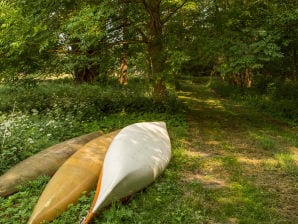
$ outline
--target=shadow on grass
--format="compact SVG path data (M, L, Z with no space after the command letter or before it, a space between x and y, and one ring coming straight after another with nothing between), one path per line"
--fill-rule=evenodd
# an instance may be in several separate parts
M230 101L219 98L203 82L195 83L186 81L181 83L180 99L188 106L189 136L189 147L186 153L190 161L195 161L185 170L184 179L191 193L187 196L205 208L205 214L210 223L219 221L226 223L296 223L297 215L293 206L287 204L297 204L296 184L297 180L297 133L289 127L281 122L275 121L269 116L265 114L261 114L252 108L237 105Z

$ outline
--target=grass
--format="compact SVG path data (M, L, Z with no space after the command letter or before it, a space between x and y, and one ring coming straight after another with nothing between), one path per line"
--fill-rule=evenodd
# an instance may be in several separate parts
M297 223L297 190L298 175L297 160L297 127L288 125L282 121L274 119L267 114L261 113L253 107L220 97L208 86L206 81L192 82L186 80L181 82L181 90L177 92L181 102L189 108L185 113L181 104L173 100L166 107L161 105L152 109L149 89L146 95L129 93L135 91L132 85L123 90L111 85L104 90L99 86L84 86L88 100L76 93L83 92L83 87L73 87L66 83L52 83L43 98L51 99L47 102L27 102L33 106L18 107L19 103L16 99L6 99L6 103L2 104L1 123L1 130L5 129L12 134L7 136L1 154L2 172L25 157L47 146L76 135L100 129L106 132L140 121L161 120L166 121L172 144L172 160L163 174L152 185L123 202L117 202L96 217L92 223L116 224L121 223L209 223ZM0 198L0 223L25 223L49 178L42 177L21 186L19 192L7 198ZM69 224L78 223L81 218L86 215L91 203L94 192L82 195L78 204L70 205L68 210L50 223ZM117 105L117 110L101 110L101 105L95 111L93 97L100 100L113 92L122 95L123 102L116 100L116 95L105 101ZM73 103L75 98L84 105L76 111L71 103L66 108L62 105L52 106L60 100L51 97L51 92L63 93L63 86L68 90L62 98L63 102L69 101ZM145 98L146 103L142 107L132 106L127 110L128 101L138 100L140 96ZM34 89L30 89L30 96L46 91L37 85ZM9 91L9 87L3 87L0 91L0 96ZM15 159L7 162L3 159L11 156ZM13 104L16 100L16 110L12 113ZM46 105L37 109L35 105ZM21 98L29 100L29 95Z
M189 145L190 155L197 158L200 162L197 170L186 173L185 178L192 184L196 183L198 190L193 193L198 198L197 203L201 203L206 210L206 223L298 223L296 208L298 204L297 197L298 166L297 147L297 127L273 118L268 114L259 112L257 108L245 105L241 102L220 97L209 87L207 82L192 82L186 81L182 86L180 96L186 104L191 105L188 115L190 139Z

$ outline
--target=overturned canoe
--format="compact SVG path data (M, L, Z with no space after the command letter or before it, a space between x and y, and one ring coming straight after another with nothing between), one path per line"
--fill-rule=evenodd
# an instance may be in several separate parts
M95 197L87 217L83 222L85 224L89 223L94 213L102 209L113 201L126 197L144 188L154 181L163 171L169 162L171 155L171 146L165 122L144 122L131 125L121 130L119 134L114 139L109 148L105 158L102 171L98 183Z
M69 204L75 203L79 198L83 192L87 192L94 189L101 169L105 154L112 140L119 131L116 131L97 138L89 142L69 158L58 170L49 182L40 197L28 222L28 224L38 224L44 221L50 221L59 216L62 212L66 210Z
M92 133L77 137L71 139L55 145L48 148L24 160L16 165L10 169L0 177L0 196L3 197L11 194L17 192L17 186L22 184L27 181L34 179L40 176L45 175L52 176L56 171L68 158L85 144L91 140L100 136L102 134L99 132L94 132Z

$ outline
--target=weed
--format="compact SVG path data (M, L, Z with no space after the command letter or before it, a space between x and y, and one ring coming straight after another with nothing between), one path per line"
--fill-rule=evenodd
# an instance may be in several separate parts
M279 154L275 154L274 157L277 161L277 167L281 167L285 172L296 177L297 181L298 179L298 167L296 163L294 157L293 159L293 155L286 153L277 153Z
M263 135L256 135L255 137L258 142L262 148L269 151L273 151L277 149L277 143L271 138L267 136Z
M7 198L0 197L0 219L1 223L26 223L28 220L35 204L37 201L39 196L44 188L46 184L49 180L49 177L41 177L37 179L29 182L19 187L19 192Z

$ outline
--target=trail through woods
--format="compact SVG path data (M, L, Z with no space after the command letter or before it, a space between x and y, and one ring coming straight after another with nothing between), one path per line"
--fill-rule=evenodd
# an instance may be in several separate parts
M297 213L298 201L297 187L298 177L297 172L298 156L297 129L289 127L285 124L255 110L218 97L208 86L206 82L194 82L185 79L181 84L181 89L178 93L180 98L188 107L189 136L188 145L188 156L197 160L197 167L184 173L185 181L199 183L202 188L199 195L198 203L202 203L208 216L215 222L221 220L226 220L230 223L249 222L264 220L268 223L298 223Z

